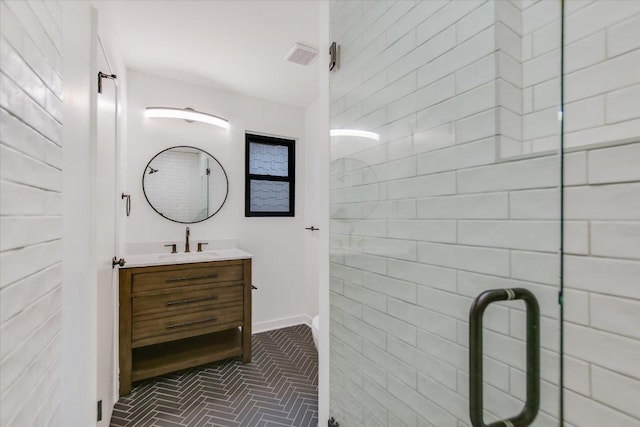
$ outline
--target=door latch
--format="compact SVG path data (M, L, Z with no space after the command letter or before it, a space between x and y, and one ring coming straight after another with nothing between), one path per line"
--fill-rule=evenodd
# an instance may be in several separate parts
M116 265L123 267L126 263L126 262L124 258L120 258L119 260L114 256L112 260L112 268L115 268Z

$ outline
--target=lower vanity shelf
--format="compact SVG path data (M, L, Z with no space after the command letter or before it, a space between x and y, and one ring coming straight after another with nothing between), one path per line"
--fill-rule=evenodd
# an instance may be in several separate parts
M119 327L120 396L130 394L133 382L200 365L238 356L246 363L251 362L251 259L236 259L232 260L120 268Z
M133 360L131 376L131 381L137 381L196 366L229 358L242 356L242 334L238 328L210 334L133 349Z

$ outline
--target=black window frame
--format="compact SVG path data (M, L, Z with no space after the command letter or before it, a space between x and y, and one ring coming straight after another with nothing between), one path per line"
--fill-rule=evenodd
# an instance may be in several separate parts
M254 134L249 133L245 133L245 217L295 217L295 140ZM281 146L286 146L288 150L288 176L282 176L250 174L250 142L268 145ZM289 210L285 212L261 211L251 211L251 195L250 186L252 180L268 181L289 182Z

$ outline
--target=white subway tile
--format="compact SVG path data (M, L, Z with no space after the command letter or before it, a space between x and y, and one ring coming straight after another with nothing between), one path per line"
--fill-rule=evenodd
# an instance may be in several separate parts
M607 28L607 56L612 57L631 50L640 48L640 13L636 13L636 14L623 22L617 25Z
M564 316L565 320L574 323L576 323L588 326L590 321L590 310L589 293L570 289L564 289L563 306L564 304Z
M576 426L583 427L598 427L608 425L613 425L629 427L640 427L640 422L627 415L609 407L601 404L589 398L568 390L565 393L565 408L566 420Z
M422 153L450 146L456 144L456 129L453 123L446 124L446 125L424 131L419 131L413 134L413 145L412 154Z
M369 254L394 258L411 261L415 261L417 254L416 241L406 241L394 239L366 238L364 242L364 246L363 251Z
M418 386L417 391L424 396L448 412L454 415L459 419L465 419L468 415L468 400L464 398L459 394L428 377L422 374L418 374Z
M580 39L573 43L566 45L565 52L565 65L567 73L571 73L580 69L594 65L605 60L606 56L606 36L604 30L588 37Z
M580 147L586 147L593 144L601 144L615 142L619 142L635 140L640 132L640 119L636 119L627 121L584 130L575 132L566 133L565 138L565 147L569 149Z
M421 176L404 180L394 181L389 183L389 195L391 199L396 199L415 198L439 195L455 194L456 177L454 172L446 172L444 173Z
M469 271L505 276L509 276L509 256L508 251L486 248L436 244L418 243L418 261L423 263Z
M408 407L405 399L399 399L397 393L388 391L380 387L371 380L365 377L364 386L364 390L382 405L388 409L389 413L394 415L405 425L409 427L417 427L417 415Z
M466 4L466 2L448 2L446 5L433 13L422 23L416 27L417 33L418 44L430 39L437 34L462 18L479 5L476 3Z
M433 402L411 388L407 387L404 383L391 379L389 382L389 391L400 398L403 401L408 403L419 415L432 421L435 425L445 427L457 427L457 422L455 417L435 404Z
M455 138L457 144L468 142L493 136L497 134L496 113L496 109L492 109L455 122Z
M535 57L528 61L522 64L522 82L525 87L529 87L560 76L560 53L559 49L557 49Z
M456 91L455 86L455 75L451 75L430 84L422 88L416 92L416 100L415 111L430 107L440 102L453 97Z
M360 302L365 305L376 309L380 311L386 311L386 297L384 293L373 291L362 286L354 285L356 284L344 283L343 294L347 297Z
M415 284L401 280L395 279L385 276L365 272L363 275L362 286L371 290L409 302L415 303L417 299L417 290Z
M565 369L564 374L566 388L575 392L585 395L590 395L590 377L589 364L583 361L568 356L564 356L564 365Z
M592 127L601 126L605 123L605 99L603 95L591 98L566 104L563 116L565 123L565 128L567 132L571 132Z
M485 2L483 5L472 11L455 24L457 36L457 42L460 43L470 38L474 35L487 28L494 25L496 20L497 4L493 2Z
M570 43L611 26L635 14L640 11L640 4L634 1L618 0L611 0L604 2L596 1L585 6L568 15L565 24L566 42Z
M454 98L455 114L456 119L460 119L495 107L497 97L496 82L491 82L483 86L474 89L459 95Z
M636 378L640 377L640 341L605 332L600 331L577 325L567 323L565 326L565 346L566 354L616 371Z
M365 342L363 346L363 355L370 360L388 370L389 374L413 387L416 387L417 379L417 371L414 367L410 366L399 359L384 351L378 347Z
M411 282L436 288L447 290L451 290L455 289L456 279L456 272L452 269L417 263L397 260L389 260L388 275L392 277Z
M611 297L592 292L590 304L591 320L591 325L595 328L630 337L640 339L640 308L640 301L631 299ZM640 296L640 291L637 295Z
M458 193L468 193L540 188L557 186L559 182L558 171L558 156L550 156L541 158L518 161L492 165L458 171Z
M407 240L413 240L437 242L448 243L454 243L456 240L456 221L426 220L390 220L388 223L388 237Z
M569 288L587 291L605 293L611 295L623 297L638 298L638 279L640 276L640 262L610 259L604 258L596 258L565 255L565 285Z
M393 337L389 337L388 352L392 355L403 361L418 371L424 373L453 389L456 384L456 369L449 363L447 359L441 359L434 357L430 354Z
M504 52L500 51L496 52L498 68L498 75L503 79L509 82L516 87L523 87L523 72L522 68L523 66L519 61L504 53Z
M585 255L589 254L589 223L585 221L564 221L564 250L566 254Z
M456 170L476 166L490 164L494 162L496 157L496 143L494 138L488 138L488 139L457 145L453 147L442 149L418 156L417 161L417 171L418 175L430 174L452 170Z
M608 93L606 96L606 119L607 123L611 123L621 121L634 119L640 117L640 84L614 92ZM636 81L640 82L640 75Z
M331 306L339 309L348 314L358 318L362 318L362 312L363 310L362 305L358 302L345 297L337 293L331 293L330 298L330 302Z
M513 219L546 219L559 221L560 215L560 190L557 189L532 190L511 192L509 196L509 216Z
M501 22L496 22L495 27L496 47L514 58L519 60L522 56L521 37L513 30Z
M560 5L553 2L540 1L525 9L522 13L523 26L522 30L524 34L530 33L537 29L549 24L560 17Z
M457 337L457 323L455 319L418 306L393 299L389 299L388 304L388 314L404 321L419 328L433 333L444 338L455 341Z
M377 330L383 331L390 335L406 342L412 345L416 345L416 327L405 322L397 319L384 313L365 307L363 310L363 320L367 323L371 325Z
M632 378L592 365L591 371L593 398L607 405L632 416L640 419L640 408L638 405L638 399L640 399L640 381L638 377Z
M533 109L537 111L540 110L552 107L559 111L560 109L560 78L556 78L537 85L533 87Z
M359 352L346 345L343 356L346 361L355 366L364 374L385 388L386 384L387 375L385 370L372 363Z
M444 219L454 218L465 219L505 219L509 216L508 197L508 193L483 193L485 194L459 196L437 197L419 199L417 203L418 218Z
M614 184L603 186L575 187L570 187L565 190L565 218L571 220L636 220L640 219L640 198L636 196L640 193L640 183L626 183L621 184Z
M538 56L552 50L560 48L561 36L561 28L560 15L559 11L556 11L556 19L549 24L537 30L533 34L533 55Z
M640 222L591 222L590 239L592 255L616 258L630 258L640 260Z
M432 39L422 44L418 44L418 47L389 66L386 70L387 81L394 81L403 76L421 67L425 64L441 55L455 46L455 30L452 26L450 29L443 31ZM420 83L418 87L423 86Z
M637 70L640 65L640 50L636 50L589 67L566 75L565 80L565 94L567 103L620 89L626 86L638 83L638 79Z
M558 247L558 235L559 227L557 223L547 221L459 221L458 228L458 243L477 246L543 251L556 251Z
M523 130L522 137L526 140L551 136L559 135L560 131L560 122L558 119L558 114L559 108L556 106L544 110L538 111L528 114L523 117Z
M445 54L438 57L418 69L418 86L420 87L428 84L454 72L494 52L495 38L495 33L493 28L488 28L470 39L452 49ZM424 22L429 25L429 20Z
M511 251L511 277L518 279L554 285L559 285L559 276L560 254L547 254L535 252L531 252Z

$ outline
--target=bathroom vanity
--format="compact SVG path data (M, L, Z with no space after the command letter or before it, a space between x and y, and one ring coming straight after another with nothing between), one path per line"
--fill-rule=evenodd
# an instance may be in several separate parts
M179 370L232 357L240 357L244 363L251 362L251 255L238 249L231 249L209 253L148 255L130 256L126 267L120 269L119 296L119 333L120 395L126 395L130 393L133 382Z

